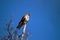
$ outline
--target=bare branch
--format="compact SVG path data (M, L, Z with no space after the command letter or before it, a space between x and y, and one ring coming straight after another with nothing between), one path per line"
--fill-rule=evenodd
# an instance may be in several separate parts
M7 29L8 35L8 40L12 40L12 35L10 31L10 28L12 21L11 19L10 21L7 25Z

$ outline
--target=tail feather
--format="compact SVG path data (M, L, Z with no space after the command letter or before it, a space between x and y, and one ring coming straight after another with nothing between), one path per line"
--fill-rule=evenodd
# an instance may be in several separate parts
M21 24L18 24L17 28L20 29L22 27L23 23L19 23Z

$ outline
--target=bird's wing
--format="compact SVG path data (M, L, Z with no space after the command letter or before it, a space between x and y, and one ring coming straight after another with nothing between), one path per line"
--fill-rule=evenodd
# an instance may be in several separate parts
M17 27L19 30L21 28L24 23L25 18L23 17L25 16L23 16Z

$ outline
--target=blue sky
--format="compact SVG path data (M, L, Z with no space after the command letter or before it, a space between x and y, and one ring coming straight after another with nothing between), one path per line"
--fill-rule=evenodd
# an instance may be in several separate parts
M30 20L27 25L28 29L30 33L29 40L60 40L60 5L59 0L24 0L26 1L20 0L0 0L0 36L4 36L2 35L6 34L6 22L7 24L9 20L12 19L12 24L14 27L15 29L16 27L24 14L27 12L30 12Z

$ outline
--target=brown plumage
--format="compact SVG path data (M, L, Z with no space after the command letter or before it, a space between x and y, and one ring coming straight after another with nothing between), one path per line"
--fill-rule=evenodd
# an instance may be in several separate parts
M30 20L29 19L30 14L28 13L24 15L19 23L17 27L19 29Z

